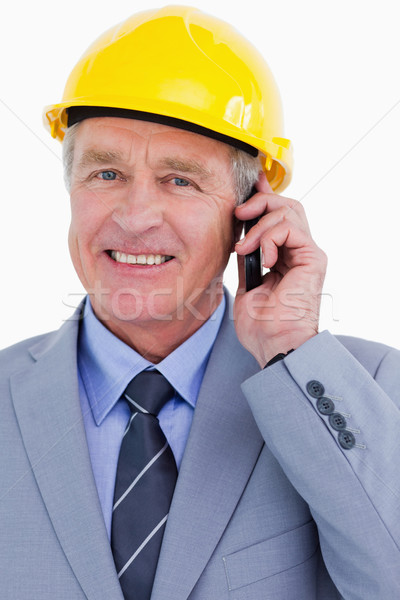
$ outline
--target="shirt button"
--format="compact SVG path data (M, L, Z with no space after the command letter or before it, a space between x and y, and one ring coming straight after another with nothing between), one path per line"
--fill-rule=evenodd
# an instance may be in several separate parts
M339 432L338 436L338 440L340 445L343 449L350 449L354 447L355 443L355 438L353 434L349 431L348 430L344 430Z
M313 381L308 382L306 387L307 391L311 396L315 398L319 398L323 396L325 391L324 386L320 382L316 380L311 380Z
M342 414L338 413L334 413L330 415L329 420L331 427L337 431L341 431L345 430L347 424L346 420Z
M324 397L322 397L317 400L317 404L316 405L319 412L324 415L330 415L334 413L335 407L333 401L328 398Z

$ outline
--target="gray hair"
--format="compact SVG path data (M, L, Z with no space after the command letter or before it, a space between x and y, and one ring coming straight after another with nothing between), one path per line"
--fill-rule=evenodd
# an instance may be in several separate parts
M257 180L262 169L260 161L258 156L254 157L242 150L230 146L231 170L232 175L236 192L236 204L238 205L244 202L249 196L253 187ZM80 123L76 123L67 129L65 135L62 146L62 156L64 171L64 182L69 193L70 192L75 140L77 129Z
M259 156L254 157L244 151L234 147L230 147L231 169L236 195L236 204L239 205L246 201L251 194L252 189L257 181L262 170L262 168Z
M62 157L64 176L64 182L67 190L69 193L71 189L72 167L74 155L74 150L76 134L79 123L77 123L66 129L62 145Z

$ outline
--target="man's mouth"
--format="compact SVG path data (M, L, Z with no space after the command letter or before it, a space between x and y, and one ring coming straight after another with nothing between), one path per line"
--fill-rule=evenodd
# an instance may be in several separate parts
M173 256L157 254L129 254L119 251L111 250L107 252L112 259L117 262L120 263L135 265L159 265L172 259Z

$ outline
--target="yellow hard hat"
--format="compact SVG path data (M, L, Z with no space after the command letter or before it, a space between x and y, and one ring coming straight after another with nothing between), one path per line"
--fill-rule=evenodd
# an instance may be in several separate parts
M46 107L43 115L44 123L54 137L62 141L68 122L68 108L80 107L99 115L93 107L105 107L128 111L136 111L136 116L159 115L166 119L161 121L208 135L261 153L264 169L273 189L281 192L291 180L292 164L291 142L283 137L282 107L278 90L270 69L254 46L228 24L191 7L179 6L168 6L161 9L140 12L107 31L94 42L83 55L70 74L64 92L62 102Z

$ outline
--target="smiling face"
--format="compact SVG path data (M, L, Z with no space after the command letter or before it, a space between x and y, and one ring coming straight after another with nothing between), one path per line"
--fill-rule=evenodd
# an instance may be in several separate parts
M119 337L134 346L138 327L171 337L171 345L176 346L194 332L213 313L221 298L221 278L233 246L233 213L235 202L229 150L227 145L197 134L158 124L120 118L88 118L80 124L76 133L71 185L71 203L72 217L69 236L70 253L76 270L91 299L94 310L100 320Z

